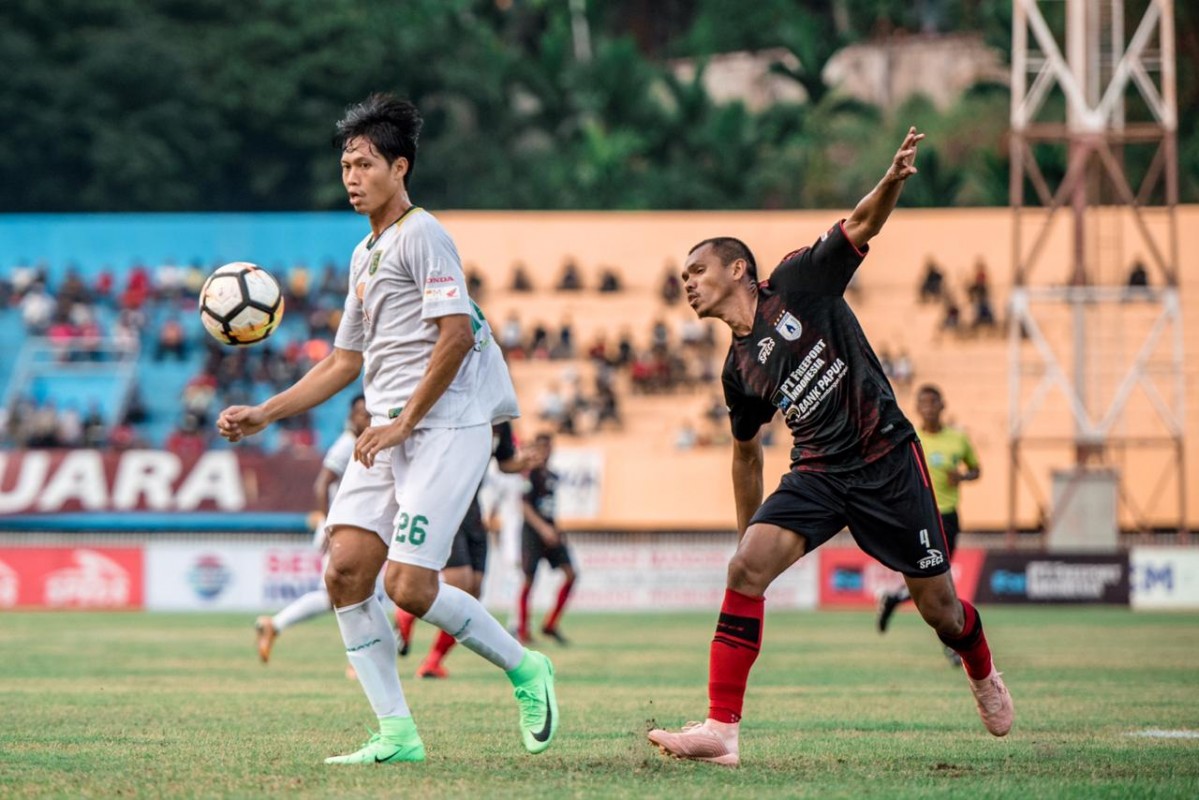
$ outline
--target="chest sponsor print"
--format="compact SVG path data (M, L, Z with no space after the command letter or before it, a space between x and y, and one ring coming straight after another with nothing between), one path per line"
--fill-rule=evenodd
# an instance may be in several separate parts
M842 358L830 355L825 339L819 339L800 363L784 380L770 398L770 402L781 411L788 422L802 421L811 415L825 398L841 381L848 374L848 366Z

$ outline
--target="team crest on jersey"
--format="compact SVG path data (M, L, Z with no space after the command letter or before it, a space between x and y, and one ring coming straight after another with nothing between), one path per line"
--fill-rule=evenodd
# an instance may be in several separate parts
M765 364L772 352L776 343L774 339L768 336L761 339L758 343L759 351L757 359L760 364Z
M373 255L368 270L368 275L373 276L377 271L384 251L378 250Z
M800 338L802 331L802 325L798 319L789 311L784 311L782 315L776 320L775 327L776 331L785 339L789 341L794 341Z

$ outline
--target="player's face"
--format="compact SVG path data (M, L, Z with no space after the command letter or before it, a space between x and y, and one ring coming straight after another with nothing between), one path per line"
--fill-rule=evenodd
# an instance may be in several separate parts
M347 191L350 203L356 212L369 216L388 205L398 193L404 190L403 180L408 166L407 159L399 158L390 163L381 155L370 140L364 137L357 137L347 142L341 158L342 181Z
M745 273L736 269L738 264L744 264L743 260L738 259L728 265L723 264L711 245L705 245L689 255L683 267L682 279L688 303L700 318L715 316L718 308L733 291L738 279Z
M355 435L359 435L370 426L371 419L366 409L365 402L361 400L353 405L350 416L350 425Z
M917 412L926 427L939 425L944 406L940 397L936 394L932 392L922 392L918 395L917 402Z
M544 440L536 440L532 446L531 451L531 460L534 466L539 468L545 466L548 462L552 449L552 445L548 442Z

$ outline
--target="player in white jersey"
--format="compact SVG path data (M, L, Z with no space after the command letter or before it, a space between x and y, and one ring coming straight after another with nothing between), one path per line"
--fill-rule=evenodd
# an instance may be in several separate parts
M328 544L325 519L338 486L352 459L356 439L370 424L370 417L366 411L365 398L360 394L352 400L346 427L326 453L314 485L315 499L314 511L310 516L314 533L314 548L327 555ZM258 654L264 664L268 662L275 638L290 626L334 610L326 588L323 584L319 587L297 598L273 616L260 616L255 623Z
M221 435L234 442L321 403L364 374L364 394L373 425L357 439L354 456L329 513L330 558L326 579L347 654L381 727L361 749L325 763L361 764L423 761L426 755L396 672L394 628L372 591L375 575L386 561L385 589L397 606L452 634L460 643L505 671L515 688L523 745L535 754L547 749L559 724L551 661L543 654L525 649L468 593L438 581L456 532L490 459L491 424L518 417L515 392L489 325L467 295L465 278L453 240L434 217L411 203L407 189L415 162L421 119L414 105L390 95L374 95L349 109L337 126L343 182L353 208L370 219L371 234L353 251L346 305L331 354L291 387L255 407L235 406L223 411L216 422Z

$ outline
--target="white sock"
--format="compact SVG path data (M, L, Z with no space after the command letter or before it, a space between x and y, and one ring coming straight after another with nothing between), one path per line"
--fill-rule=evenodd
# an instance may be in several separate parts
M476 598L458 588L442 582L437 597L422 619L454 636L461 644L507 672L518 667L524 655L524 648L482 605Z
M396 643L393 628L378 601L373 596L366 601L336 609L336 615L349 660L376 715L381 718L411 715L402 690L396 667Z
M280 632L288 627L332 610L332 603L325 589L321 588L309 592L296 599L275 615L272 619L273 626L276 632Z

